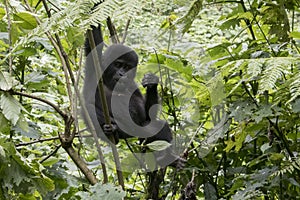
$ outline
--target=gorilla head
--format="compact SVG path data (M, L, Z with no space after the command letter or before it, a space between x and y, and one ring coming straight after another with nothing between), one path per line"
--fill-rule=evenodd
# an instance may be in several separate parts
M102 67L104 72L102 77L103 77L104 84L111 90L115 87L116 83L122 78L122 81L127 84L131 84L133 81L135 77L136 73L136 69L138 62L138 56L134 50L124 45L120 44L116 44L109 46L105 52L103 53L102 62Z

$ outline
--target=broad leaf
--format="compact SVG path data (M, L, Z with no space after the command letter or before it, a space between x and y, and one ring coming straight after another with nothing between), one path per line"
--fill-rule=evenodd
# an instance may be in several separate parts
M8 95L2 94L0 98L0 108L1 108L4 115L7 119L11 121L13 125L17 125L16 124L19 119L20 112L22 107L18 101L10 95Z

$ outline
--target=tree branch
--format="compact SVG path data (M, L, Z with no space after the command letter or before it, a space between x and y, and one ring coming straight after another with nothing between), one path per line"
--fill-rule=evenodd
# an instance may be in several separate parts
M101 64L100 60L102 59L100 58L99 58L97 54L96 47L93 35L91 30L88 30L87 35L91 49L92 56L95 68L96 73L97 75L95 76L99 77L98 86L100 96L103 110L104 114L105 122L106 124L111 125L110 117L108 107L104 90L103 81L102 76L100 76ZM123 190L125 190L124 182L122 173L121 168L121 166L118 152L115 145L115 141L113 136L112 135L109 139L111 140L113 144L111 144L113 154L115 163L117 170L116 168L119 183ZM96 142L98 142L98 138L96 134L96 131L93 131L92 133ZM87 115L87 110L86 113Z
M65 113L56 105L47 100L43 99L43 98L28 94L12 90L10 90L9 93L13 95L18 95L33 99L40 101L52 107L55 111L59 113L63 119L66 119L68 117L66 113ZM2 90L0 89L0 91L4 91Z
M61 139L58 136L56 137L46 138L34 140L30 142L21 143L14 145L17 147L26 146L38 143L41 143L49 141ZM78 136L78 138L83 137L83 138L94 137L90 134L88 135L75 135L76 139Z
M42 163L48 159L52 156L57 153L57 152L60 148L61 147L63 146L61 144L57 146L54 151L53 151L39 162Z

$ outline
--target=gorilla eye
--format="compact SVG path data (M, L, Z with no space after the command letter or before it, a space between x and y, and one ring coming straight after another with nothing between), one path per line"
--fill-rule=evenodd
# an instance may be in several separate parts
M129 65L125 65L124 68L126 71L129 71L131 67Z
M118 61L117 61L113 64L115 64L115 67L120 68L122 67L122 63Z

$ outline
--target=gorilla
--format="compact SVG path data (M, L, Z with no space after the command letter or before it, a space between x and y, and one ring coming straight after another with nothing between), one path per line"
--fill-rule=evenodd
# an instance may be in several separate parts
M138 62L138 56L134 50L129 47L122 44L114 44L110 46L102 53L102 46L103 40L99 27L92 27L92 31L95 43L97 46L95 50L100 59L101 73L103 74L98 75L92 57L90 43L86 41L85 47L87 60L86 61L84 85L83 92L84 102L97 133L98 137L110 143L109 137L113 135L115 143L118 143L120 139L135 137L139 138L142 143L147 144L158 140L162 140L170 143L172 140L172 132L167 122L163 120L157 119L159 97L157 88L159 79L156 75L149 73L144 75L142 81L142 85L146 90L146 94L143 96L134 79L135 79ZM173 153L171 147L155 155L158 164L165 162L173 163L173 161L179 160L181 164L183 160ZM108 107L111 123L110 125L106 124L101 100L99 90L98 83L100 77L102 77L106 99Z

